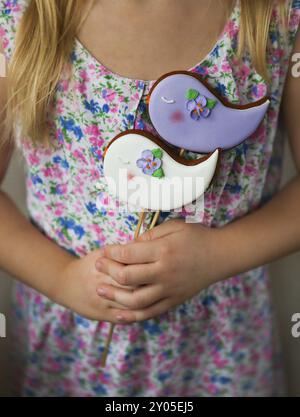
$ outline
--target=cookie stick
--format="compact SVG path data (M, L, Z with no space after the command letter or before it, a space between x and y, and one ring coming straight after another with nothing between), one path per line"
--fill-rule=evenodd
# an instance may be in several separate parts
M111 322L109 331L103 353L102 354L101 363L101 367L105 367L110 345L112 340L115 324ZM145 211L141 211L139 215L139 219L135 232L134 239L136 240L140 234L141 228L145 218L146 213Z

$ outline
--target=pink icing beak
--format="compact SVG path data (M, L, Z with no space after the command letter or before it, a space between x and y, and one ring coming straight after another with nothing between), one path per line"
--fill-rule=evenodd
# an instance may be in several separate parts
M135 178L135 176L132 172L128 171L127 176L127 180L130 181Z
M184 113L178 110L176 111L175 111L171 114L170 118L172 122L176 123L180 123L184 121L185 119L185 117Z

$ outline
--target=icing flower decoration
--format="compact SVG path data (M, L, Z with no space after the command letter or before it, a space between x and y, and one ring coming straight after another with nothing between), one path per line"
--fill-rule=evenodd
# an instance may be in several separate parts
M162 160L163 152L160 148L152 150L146 150L142 152L142 156L140 160L139 158L136 163L139 168L142 169L143 173L160 179L164 177L164 172L162 168Z
M209 117L212 111L218 102L214 99L210 99L201 94L196 90L190 88L187 92L186 97L187 101L186 105L187 109L190 113L192 119L197 121L201 119L201 118L205 118Z

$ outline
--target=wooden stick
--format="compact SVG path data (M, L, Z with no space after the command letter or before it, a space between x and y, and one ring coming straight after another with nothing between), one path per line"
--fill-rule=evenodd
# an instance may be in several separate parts
M106 342L104 350L102 354L101 361L101 366L104 367L106 366L106 362L109 351L110 344L112 340L115 324L111 322L109 332ZM140 234L141 229L146 215L146 211L141 211L139 215L139 220L135 231L134 238L135 239L137 239Z
M184 155L185 149L182 148L180 151L179 155L182 157Z
M135 239L137 239L140 234L141 228L143 223L145 219L146 213L145 211L141 211L139 216L139 220L135 231L134 238Z
M160 215L160 211L157 211L154 216L148 229L149 230L153 229L155 226L158 220Z
M105 367L106 366L106 362L109 350L109 347L112 340L113 332L115 325L114 323L111 323L108 336L106 342L106 344L104 350L102 354L101 363L101 367Z

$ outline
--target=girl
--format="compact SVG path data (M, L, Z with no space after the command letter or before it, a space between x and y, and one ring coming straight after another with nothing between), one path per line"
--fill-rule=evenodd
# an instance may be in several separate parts
M22 396L267 396L283 393L268 286L268 273L265 264L300 248L300 173L279 193L283 140L277 131L280 108L298 171L300 171L300 121L298 115L300 82L289 68L292 53L300 50L300 37L297 33L300 17L300 1L251 0L208 2L204 0L92 0L0 0L0 35L8 66L7 78L1 78L0 93L3 128L1 132L1 179L5 173L13 147L21 148L26 162L29 221L24 218L6 194L0 193L0 266L19 279L15 294L16 330L23 374L18 379ZM258 131L242 145L223 153L217 177L205 196L205 213L200 225L183 222L184 214L172 214L151 232L143 233L138 242L132 242L138 216L120 213L107 192L102 170L103 150L116 134L132 127L154 131L146 113L146 97L156 78L169 71L187 68L200 74L231 103L250 103L269 94L271 105ZM101 356L111 323L116 325L106 368L100 368ZM97 196L101 204L100 211L95 204Z

